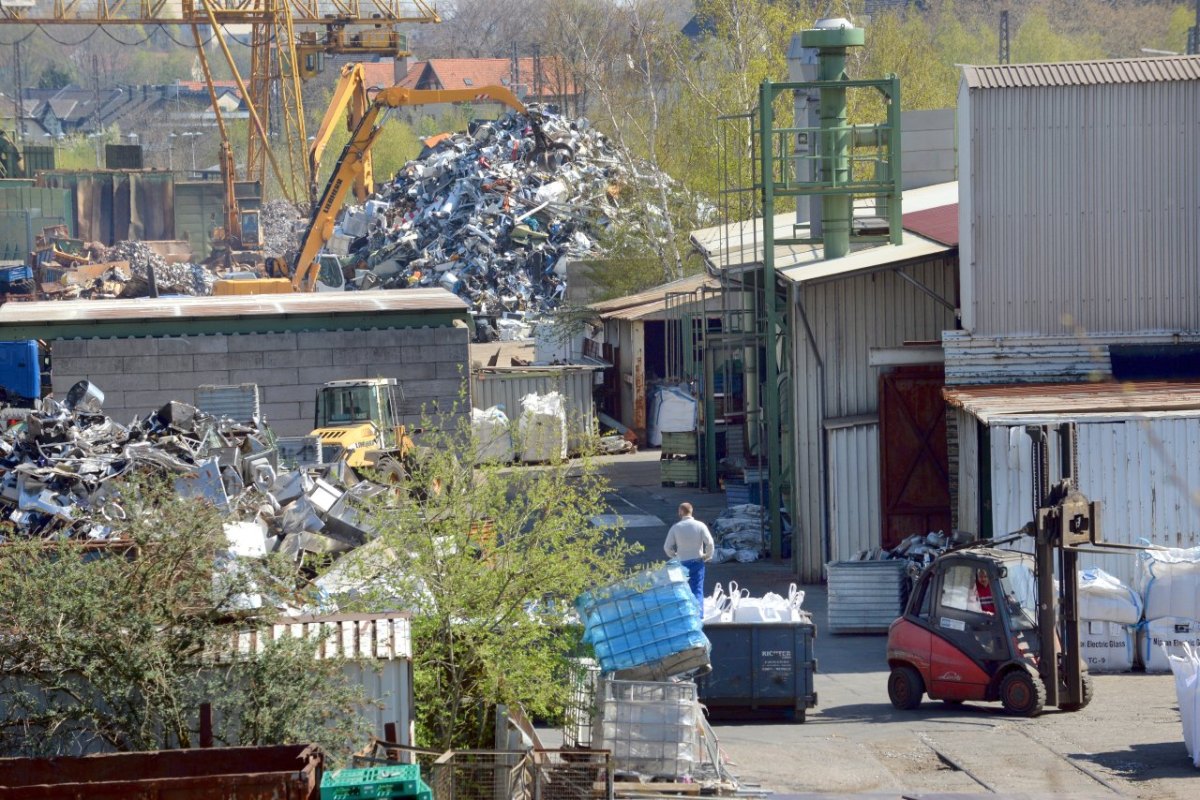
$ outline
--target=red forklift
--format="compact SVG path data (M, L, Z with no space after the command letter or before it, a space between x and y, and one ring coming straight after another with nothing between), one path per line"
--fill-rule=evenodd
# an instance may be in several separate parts
M887 645L889 699L898 710L916 710L925 695L955 706L965 701L1000 701L1009 714L1033 717L1049 705L1068 712L1084 708L1092 698L1092 681L1081 658L1079 645L1077 564L1080 552L1094 547L1140 549L1129 545L1106 544L1100 540L1100 508L1078 491L1078 464L1074 423L1025 428L1032 440L1035 518L1020 531L1000 539L974 543L945 552L924 570L911 593L904 614L890 626ZM1033 554L998 548L1002 545L1032 540ZM1052 485L1049 476L1054 449L1062 478Z

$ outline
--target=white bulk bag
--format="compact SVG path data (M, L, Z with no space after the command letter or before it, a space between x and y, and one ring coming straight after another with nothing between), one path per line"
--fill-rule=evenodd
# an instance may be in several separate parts
M1079 619L1080 654L1089 671L1094 673L1111 672L1127 672L1133 669L1134 653L1133 629L1124 624L1103 620Z
M1200 619L1200 547L1186 549L1163 549L1142 551L1138 554L1139 568L1139 585L1144 601L1144 617L1148 620L1170 617L1182 617L1188 619Z
M556 391L544 395L530 394L522 398L522 411L519 426L521 461L531 463L561 460L567 458L567 421L564 397Z
M1079 580L1079 615L1081 619L1104 621L1133 625L1137 624L1142 616L1142 598L1131 588L1125 585L1117 578L1098 568L1094 568L1082 571Z
M697 430L697 400L684 390L676 387L663 387L659 389L656 405L657 416L655 428L660 433L690 432Z
M1200 769L1200 651L1185 645L1181 655L1169 655L1168 660L1175 680L1178 703L1180 710L1185 745L1194 766Z
M1146 621L1138 632L1139 642L1138 648L1146 671L1163 673L1171 670L1167 655L1181 655L1185 645L1200 650L1200 621L1185 618L1167 617Z
M472 432L476 446L476 463L496 462L509 464L514 458L514 450L508 417L498 405L484 410L472 408Z

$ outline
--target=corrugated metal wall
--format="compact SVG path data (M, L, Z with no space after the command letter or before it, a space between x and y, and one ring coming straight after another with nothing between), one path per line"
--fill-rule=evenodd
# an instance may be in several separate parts
M35 244L30 239L30 232L34 238L45 226L65 224L73 237L75 230L75 217L73 200L69 190L7 186L0 189L0 260L24 260Z
M75 224L80 238L110 245L123 240L169 240L175 238L174 213L174 184L172 174L163 171L44 172L38 179L41 184L51 188L66 189L73 194L75 209Z
M879 546L881 525L880 473L878 468L863 470L864 465L878 464L879 444L879 425L877 421L827 430L827 445L829 456L829 510L831 534L831 549L829 560L848 560L857 552Z
M948 434L953 433L957 449L957 458L951 466L951 479L953 526L956 530L966 531L979 535L981 530L979 499L979 446L978 423L974 417L959 409L947 409Z
M1082 422L1078 425L1078 445L1081 489L1089 498L1102 502L1102 538L1111 542L1136 543L1144 537L1154 543L1172 547L1191 547L1200 544L1200 416L1184 417L1154 417L1124 421ZM988 430L991 446L992 513L995 536L1018 529L1032 518L1032 496L1030 442L1021 425L994 425ZM1134 579L1137 561L1132 553L1081 557L1084 567L1099 566L1127 583Z
M797 528L798 567L802 580L819 582L825 560L826 503L824 420L860 415L877 414L879 370L869 367L870 348L897 347L908 341L938 341L943 330L955 327L954 314L889 270L830 282L804 286L790 304L794 360L795 468L793 518ZM937 259L906 269L911 276L952 303L956 297L957 260ZM851 474L879 476L878 448L860 457L870 460L845 466ZM816 340L818 353L814 353L806 335L806 326L797 308L798 299ZM878 540L878 524L871 533Z
M500 404L511 422L518 420L522 409L521 400L525 395L558 392L565 397L568 428L568 448L575 453L595 429L594 383L596 371L587 367L561 367L529 370L519 368L507 369L492 368L472 371L471 380L472 405L483 410Z
M176 237L188 241L197 260L207 258L211 251L210 242L210 234L213 228L224 224L224 203L222 186L215 182L176 183L174 216Z
M971 244L963 250L973 254L975 333L1064 333L1076 331L1190 330L1200 317L1200 238L1196 233L1200 199L1200 81L1069 87L971 90L964 124L970 126Z
M974 385L1028 383L1080 382L1112 379L1110 345L1171 345L1200 343L1200 333L1182 333L1100 334L1093 337L1067 336L1016 336L996 337L972 336L962 331L947 331L942 335L947 385ZM1194 325L1200 326L1200 318Z

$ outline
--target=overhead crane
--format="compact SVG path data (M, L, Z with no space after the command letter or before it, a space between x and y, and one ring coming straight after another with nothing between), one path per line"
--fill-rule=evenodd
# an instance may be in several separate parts
M0 3L0 25L111 25L176 26L190 28L209 91L221 139L221 167L228 194L236 177L227 129L220 111L201 28L208 29L218 45L249 111L247 154L242 180L264 182L268 166L285 195L296 201L305 196L310 180L301 81L318 73L322 54L335 55L402 57L409 55L406 38L396 27L408 23L437 23L441 20L433 3L428 0L59 0L37 3L32 0L5 0ZM225 27L234 25L251 27L251 69L248 83L243 77L226 42ZM270 145L270 131L277 128L286 146L286 162L278 158ZM232 236L239 227L235 203L227 202L226 229ZM272 121L273 106L277 107L280 119Z

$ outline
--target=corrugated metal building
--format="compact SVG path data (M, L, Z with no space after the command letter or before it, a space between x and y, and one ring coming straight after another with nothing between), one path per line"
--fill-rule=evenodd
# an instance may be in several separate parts
M648 387L668 377L668 337L669 311L681 312L685 309L699 309L696 302L683 303L683 299L718 287L718 280L701 272L633 295L594 303L589 307L600 320L603 327L603 341L611 347L612 362L618 376L616 395L610 404L615 418L646 441L648 421ZM675 332L673 336L677 341L681 333Z
M921 458L922 470L900 469L905 454L896 452L899 439L895 430L881 434L881 387L895 386L893 413L907 414L918 439L904 444L909 456L923 453L926 446L938 449L936 420L942 418L937 403L928 402L941 386L940 353L935 344L941 332L955 324L957 262L953 246L906 232L903 245L872 248L842 258L789 268L781 274L790 283L789 303L793 358L795 475L792 511L798 539L796 566L803 581L820 581L823 565L948 523L948 503L925 483L945 485L947 476ZM915 483L896 473L912 473ZM931 389L913 390L931 381Z
M404 425L421 426L426 412L434 416L465 413L461 392L468 376L468 312L464 302L444 289L387 291L50 302L9 303L0 308L0 340L43 339L52 346L52 391L61 398L77 380L87 379L106 392L105 412L122 422L154 410L171 400L193 403L198 386L257 383L262 395L262 412L276 435L305 435L313 429L316 390L327 381L373 377L395 377L400 384L400 412Z
M1200 56L1111 61L965 68L959 96L962 330L943 334L950 451L957 452L952 488L956 527L986 536L1014 531L1032 518L1028 439L1021 428L1030 422L1077 421L1082 491L1105 504L1103 538L1128 542L1144 538L1176 547L1200 542L1200 404L1200 227ZM1132 577L1132 558L1109 555L1097 562L1124 579Z
M1100 337L1107 332L1196 330L1200 319L1200 239L1196 235L1200 205L1200 56L964 68L959 94L960 214L964 330L973 337L1046 336Z
M949 527L950 510L943 417L940 335L957 324L957 183L947 183L904 191L904 244L868 248L839 259L823 260L820 247L798 245L777 248L777 273L788 294L791 367L789 428L794 446L788 455L795 479L788 507L794 524L793 563L802 581L821 581L824 564L914 533ZM753 269L762 256L751 222L693 232L692 242L714 268L735 271ZM796 218L779 214L775 229L789 231Z
M1031 445L1025 425L1076 421L1080 489L1090 498L1102 501L1101 536L1105 541L1135 544L1143 539L1168 547L1193 547L1200 542L1200 383L1164 383L1120 384L1111 383L1017 386L948 387L945 392L958 433L963 490L956 500L960 528L995 538L1019 529L1033 518ZM1129 584L1137 571L1133 553L1083 556L1082 566L1099 566Z

